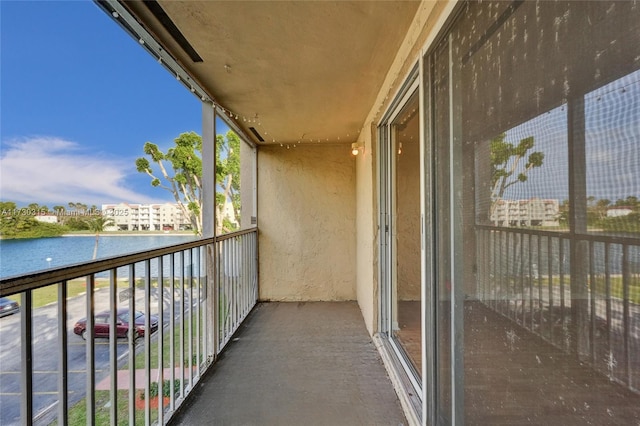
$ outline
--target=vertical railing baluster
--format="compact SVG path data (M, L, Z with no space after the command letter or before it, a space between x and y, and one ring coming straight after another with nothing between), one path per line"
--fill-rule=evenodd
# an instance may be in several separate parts
M606 241L604 249L604 261L605 289L605 293L607 332L608 339L607 340L608 349L608 353L613 354L612 340L612 336L613 330L612 325L611 284L610 261L610 243Z
M225 310L223 305L224 303L224 298L222 293L223 289L223 283L221 279L222 261L221 263L222 255L222 241L216 240L214 249L215 255L215 261L216 265L215 269L216 281L216 292L218 313L217 317L218 323L218 337L216 350L216 354L220 353L222 346L222 341L224 332L223 327L224 321L223 317Z
M233 330L234 333L237 328L241 314L241 277L240 272L239 251L240 247L239 242L239 237L233 238L234 242L234 265L235 287L235 292L234 303L236 311L235 320Z
M87 279L86 292L87 297L86 308L86 328L87 332L86 349L86 414L88 426L95 424L95 341L94 318L94 297L95 275L91 274Z
M219 269L218 258L219 260L218 249L219 244L216 239L214 239L210 254L207 259L208 262L212 262L212 266L206 269L211 272L212 276L209 277L212 281L209 287L210 293L209 297L213 297L213 301L210 302L213 308L211 315L213 319L212 327L213 339L213 347L210 349L215 359L217 356L220 345L220 316L221 311L219 301L219 281L218 277Z
M534 296L533 289L533 236L529 234L528 242L529 248L528 257L529 275L528 279L529 283L529 304L530 326L530 330L534 332L535 318L535 314L533 300Z
M169 259L169 274L170 284L169 288L170 292L169 319L169 359L171 384L170 389L170 410L172 413L175 409L175 388L174 383L176 379L175 374L175 294L175 253L171 253Z
M553 255L552 257L553 249L553 240L551 236L548 236L547 239L548 244L547 251L547 263L548 289L549 321L550 328L549 333L549 338L552 343L554 342L554 309L553 280Z
M33 338L32 297L32 290L27 290L21 294L21 307L20 311L21 323L21 355L22 359L21 368L21 403L20 407L21 415L24 424L32 424L33 414L33 347L32 343Z
M246 299L245 318L249 313L252 307L251 300L252 278L251 269L251 258L252 260L251 251L251 234L244 235L243 244L243 250L242 255L243 261L245 265L245 275L246 295Z
M589 281L589 294L590 316L590 323L589 338L591 346L591 361L593 366L596 367L596 344L595 340L596 336L596 308L597 288L595 274L595 270L594 241L588 241Z
M157 278L158 298L158 328L157 332L158 352L158 419L157 424L162 425L164 424L164 360L163 352L164 346L164 311L163 307L164 297L164 291L163 256L159 256L157 259L157 264L158 274Z
M248 313L249 300L248 295L249 291L248 284L249 283L248 276L248 259L246 247L247 235L241 237L241 251L240 255L242 268L242 272L243 302L242 317L244 318Z
M233 274L232 265L233 253L232 240L229 239L225 241L227 249L224 253L225 261L225 275L226 287L225 291L227 300L228 310L228 315L227 328L225 332L225 344L229 340L233 322Z
M63 425L68 424L68 356L67 313L67 281L65 280L58 284L58 299L57 303L58 325L58 407L58 424Z
M185 371L184 343L185 344L184 338L185 330L185 304L186 295L184 278L185 272L185 261L184 250L180 250L180 271L179 282L181 295L180 302L180 335L179 339L180 357L180 361L179 365L180 371L181 397L184 401L186 387L184 369Z
M111 314L109 318L109 360L110 382L110 424L114 426L118 424L117 412L118 414L117 392L117 343L117 270L111 268L109 278L109 303Z
M201 313L201 295L201 284L202 286L201 277L202 274L201 269L201 253L200 248L195 248L196 253L197 265L196 269L197 273L196 280L196 307L197 305L196 332L196 377L200 376L201 352L201 322L202 318Z
M499 300L500 296L501 274L500 276L501 258L501 254L500 241L502 234L500 231L496 231L494 237L494 268L495 272L494 277L494 285L493 289L494 297L494 308L496 312L500 312L500 305Z
M234 283L234 261L234 243L233 239L227 239L229 248L228 253L224 254L227 258L227 264L229 269L226 276L228 281L228 297L230 310L229 315L230 320L229 321L226 339L225 339L227 343L230 340L232 332L235 319L234 298L235 300Z
M568 351L570 348L567 341L568 341L566 333L567 333L567 329L565 309L566 309L565 302L565 285L564 262L564 239L559 237L559 275L560 297L560 309L561 321L563 344L565 351Z
M243 251L242 237L238 237L237 246L238 244L237 257L238 269L239 291L239 318L238 325L243 318L245 303L245 287L244 282L245 284L244 264L242 255Z
M144 409L145 413L145 426L151 426L151 420L150 397L151 373L151 350L150 346L151 342L150 335L150 315L151 275L150 258L144 261L145 276L144 281L144 346L145 344L144 352L145 390L144 388L145 397L145 405Z
M245 269L246 265L244 254L244 237L238 237L238 260L239 264L240 296L240 319L243 320L246 310L246 273Z
M631 335L630 312L630 297L631 273L631 262L628 244L622 244L622 274L623 296L623 322L624 338L623 342L624 346L625 362L625 382L629 388L632 384L631 375Z
M508 294L508 318L515 321L517 317L517 302L516 298L517 290L517 282L515 277L516 259L517 259L515 250L516 244L516 236L515 232L509 231L508 233L507 248L507 269L508 281L507 279L508 287L507 286Z
M225 346L228 332L228 327L230 311L228 284L228 277L227 273L228 267L228 240L224 240L222 243L221 262L221 279L223 283L223 287L222 294L224 305L224 316L223 331L221 349Z
M205 364L204 371L210 366L211 347L213 334L212 322L211 311L212 306L209 298L213 296L210 290L211 277L209 275L209 256L210 252L208 248L209 244L201 247L202 252L201 256L203 280L202 286L203 322L203 346L202 351Z
M189 386L190 390L194 389L193 388L193 322L194 318L193 289L193 266L194 262L193 255L193 249L189 249L189 296L188 298L189 302L189 310L188 333L188 360L187 364L188 368Z
M243 249L242 256L244 267L245 294L245 303L244 318L248 315L250 307L250 257L250 253L248 249L249 243L249 234L245 234L243 237Z
M251 244L250 245L251 249L249 253L250 264L251 274L251 305L253 308L258 297L257 278L258 280L258 261L257 238L256 233L252 233L250 239Z
M135 425L135 416L136 383L135 372L136 374L135 351L135 340L137 336L137 331L134 326L133 332L130 325L135 324L135 312L136 308L135 295L135 264L128 264L129 306L129 318L128 322L129 326L129 330L127 338L128 352L129 391L128 398L129 401L128 414L129 425Z
M224 278L225 280L225 293L227 308L227 317L225 335L225 346L229 339L234 318L233 315L233 265L232 261L233 257L233 253L232 240L228 238L225 242L224 258L225 270Z
M538 333L541 337L545 334L543 333L544 325L543 299L541 271L541 254L542 240L541 236L537 236L536 241L537 248L536 267L536 283L538 291L538 304L539 316L538 314L539 322L539 328Z
M495 288L497 283L496 280L496 242L495 244L496 239L495 235L496 231L492 230L490 238L490 248L491 246L490 255L491 283L490 284L489 291L490 297L489 302L489 306L495 310L496 306L494 302L495 300Z
M521 324L526 327L526 321L525 302L526 304L524 281L524 268L525 264L524 259L524 240L525 234L520 234L519 244L520 253L519 255L520 259L519 272L520 292L521 296L520 307L522 312L521 315Z
M499 275L499 288L498 286L499 293L498 297L499 303L498 307L501 314L504 314L504 275L504 261L505 263L504 248L505 232L500 232L499 245L499 267L498 271Z
M213 303L215 310L213 317L215 321L215 343L214 354L217 356L219 352L222 332L222 316L223 310L221 305L222 301L220 293L221 286L219 274L220 274L220 242L216 239L214 239L212 251L212 261L215 265L211 268L213 271L214 281L212 289L214 290L215 299Z
M242 236L236 238L237 252L236 251L237 260L238 289L238 323L242 320L244 312L245 301L244 298L245 294L244 289L244 263L242 260L242 250L243 246L242 241Z
M230 331L230 338L237 325L238 319L238 282L237 247L237 239L232 237L232 250L231 254L232 266L232 295L233 317L232 327Z

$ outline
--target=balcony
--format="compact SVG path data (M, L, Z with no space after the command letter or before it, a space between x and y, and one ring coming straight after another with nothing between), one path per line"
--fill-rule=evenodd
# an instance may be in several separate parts
M640 86L640 7L632 2L232 2L100 1L95 2L163 67L202 102L203 158L203 224L217 226L215 164L218 130L227 127L243 137L241 224L260 227L176 246L1 281L0 295L20 294L22 312L2 336L21 336L2 347L19 348L3 381L2 423L249 424L410 424L414 425L637 424L640 414L640 228L631 219L620 229L594 226L590 197L632 200L640 214L637 134ZM138 339L88 336L86 341L71 332L77 318L85 316L92 331L99 311L125 305L142 311L146 331L159 316L163 327ZM512 150L500 174L496 171L495 141L516 145L528 140L534 145ZM33 306L38 290L53 289L58 301L44 310ZM510 176L514 179L494 194L495 178ZM515 200L550 200L555 209L531 204ZM84 284L88 295L70 296L71 286ZM108 317L110 332L125 320ZM153 394L168 395L154 408Z
M367 331L356 302L327 302L257 303L257 230L253 229L210 239L2 280L0 287L4 296L20 293L21 313L3 325L1 424L78 424L87 422L98 424L163 424L174 420L178 424L232 423L291 424L310 414L321 424L405 424L404 414L377 351ZM151 329L154 315L162 325L154 333L127 333L124 339L117 335L122 323L133 324L134 319L108 316L105 324L99 324L100 310L142 312L145 322L136 324L143 330ZM56 305L33 308L33 302L43 290L57 292ZM86 317L86 336L74 335L74 325L81 315ZM67 292L79 280L86 285L86 294L71 297ZM155 394L166 395L162 403L156 401ZM99 333L106 324L107 338Z

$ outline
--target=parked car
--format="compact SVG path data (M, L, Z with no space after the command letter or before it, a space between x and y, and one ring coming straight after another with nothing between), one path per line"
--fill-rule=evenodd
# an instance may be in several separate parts
M145 333L145 314L139 311L135 311L135 318L134 327L129 326L129 308L122 308L117 310L116 315L116 333L117 337L128 337L131 330L135 332L134 338L142 337ZM94 315L94 331L95 337L109 337L111 311L104 311ZM86 325L86 317L77 321L73 329L74 333L86 340L89 334ZM158 330L158 316L151 315L149 321L151 334Z
M20 308L18 302L12 300L4 297L0 297L0 317L2 317L13 314L19 312Z

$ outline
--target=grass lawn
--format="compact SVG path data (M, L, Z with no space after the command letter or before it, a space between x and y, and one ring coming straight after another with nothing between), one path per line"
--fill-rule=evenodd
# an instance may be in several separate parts
M33 308L38 308L58 301L58 285L49 285L32 291L32 297ZM74 297L86 292L86 279L75 279L67 282L67 294L68 298ZM95 288L109 288L109 280L97 278L95 282ZM123 288L128 286L128 281L124 280L119 280L117 284L117 288ZM15 294L7 297L20 303L20 294Z
M100 425L105 425L110 424L111 420L109 403L110 395L110 391L95 391L95 405L96 409L95 424ZM117 407L118 425L126 426L130 424L128 418L129 394L129 390L117 390ZM83 399L69 409L68 416L69 425L75 426L86 425L87 421L86 399ZM136 409L135 414L135 424L144 424L145 418L143 409ZM151 410L151 422L157 419L157 410Z
M624 294L623 289L623 281L622 276L616 275L610 276L610 293L612 298L623 299ZM629 299L631 303L640 304L640 279L633 277L629 286ZM605 298L606 293L605 278L601 275L597 275L595 278L596 298ZM533 279L532 283L535 289L539 284L544 288L548 288L549 284L549 279L544 276L539 279ZM558 276L553 276L553 288L560 288L560 281ZM510 285L519 288L520 284L519 278L511 278ZM571 280L569 276L564 276L564 283L565 289L569 289ZM524 277L525 288L528 288L528 278Z

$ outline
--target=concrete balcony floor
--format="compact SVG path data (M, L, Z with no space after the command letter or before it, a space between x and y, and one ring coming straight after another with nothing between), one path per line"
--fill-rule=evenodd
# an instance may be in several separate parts
M353 302L292 302L288 303L259 303L247 318L219 359L205 375L171 424L180 425L212 424L219 425L403 425L407 424L399 402L379 355L367 332L358 305Z

